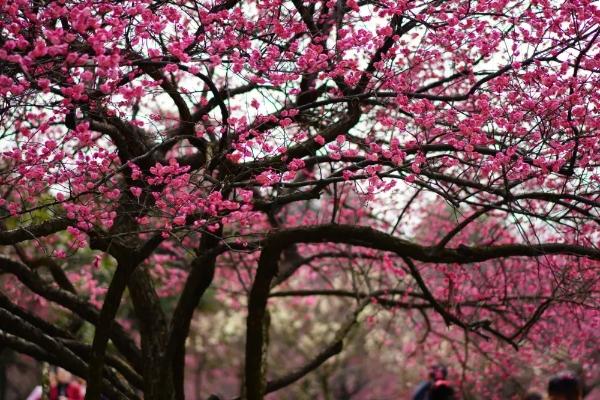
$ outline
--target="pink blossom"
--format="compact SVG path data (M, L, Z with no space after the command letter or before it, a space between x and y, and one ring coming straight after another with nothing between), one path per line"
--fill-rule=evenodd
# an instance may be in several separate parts
M131 193L136 197L139 198L142 192L142 188L133 186L130 189Z

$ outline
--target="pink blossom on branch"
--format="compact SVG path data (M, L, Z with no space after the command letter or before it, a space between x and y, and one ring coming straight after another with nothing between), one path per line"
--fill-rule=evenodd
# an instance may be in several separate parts
M0 4L0 207L1 285L8 298L0 300L1 345L59 365L88 380L87 398L195 399L190 380L207 383L200 396L233 388L226 396L261 400L268 392L279 398L347 398L351 388L356 398L406 397L418 366L443 358L452 364L462 394L481 398L518 397L527 385L542 385L543 374L577 363L590 383L600 374L593 347L598 321L598 198L600 179L599 6L589 1L363 2L316 1L130 2L64 0L43 4L18 0ZM77 331L93 326L93 340ZM395 374L398 364L405 366L401 380ZM380 366L379 377L364 364Z

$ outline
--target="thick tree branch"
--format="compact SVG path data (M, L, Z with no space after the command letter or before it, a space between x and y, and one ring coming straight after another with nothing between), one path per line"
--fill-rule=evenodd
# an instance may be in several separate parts
M246 331L244 387L243 392L247 400L262 400L265 394L263 357L265 342L264 322L266 317L266 311L268 296L273 278L277 275L279 258L284 247L279 244L277 240L266 240L259 259L258 267L248 300L248 311Z
M158 246L162 240L160 236L156 235L135 249L129 249L117 243L111 243L112 254L116 257L118 264L104 299L103 305L99 315L94 336L89 366L88 383L85 400L99 400L101 393L101 378L106 354L106 349L116 314L119 308L122 297L131 275L135 270L152 252ZM94 243L102 247L106 244L103 239L95 238Z
M12 245L29 240L33 240L59 232L66 229L73 222L68 219L64 218L58 218L35 225L31 225L26 227L22 227L6 231L0 231L0 245Z
M185 342L188 335L193 314L200 300L212 282L214 276L216 261L219 254L223 252L224 247L218 247L220 231L215 236L206 234L202 237L198 251L200 255L192 262L191 270L186 280L182 293L174 311L171 323L169 337L165 353L165 362L172 363L175 386L176 398L180 400L184 398L183 388L185 348Z
M461 264L479 262L500 258L517 257L539 257L556 254L577 256L600 260L600 250L576 244L562 243L527 244L513 244L473 247L463 246L441 249L435 246L422 246L390 235L386 233L369 227L330 224L322 225L292 228L273 232L268 236L267 241L277 241L282 247L297 243L319 243L323 242L342 243L393 252L403 257L408 257L418 261L434 263L456 263Z
M117 267L105 296L96 327L93 340L87 378L88 385L85 398L87 400L100 400L100 396L102 392L101 379L106 354L106 349L115 316L120 304L122 296L130 276L137 264L120 263Z

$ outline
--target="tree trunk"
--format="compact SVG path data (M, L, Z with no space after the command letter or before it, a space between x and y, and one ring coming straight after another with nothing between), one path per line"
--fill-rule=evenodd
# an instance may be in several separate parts
M167 344L167 325L165 316L160 305L150 277L144 266L140 266L135 270L130 279L128 287L134 305L136 316L140 324L141 344L144 361L143 369L144 387L144 400L172 400L175 396L171 363L164 362L164 354Z

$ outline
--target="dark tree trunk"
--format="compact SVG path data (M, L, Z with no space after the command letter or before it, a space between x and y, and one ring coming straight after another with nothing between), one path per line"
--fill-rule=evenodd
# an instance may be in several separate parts
M166 349L168 333L166 318L159 303L159 299L154 289L150 276L144 267L140 266L132 275L128 286L140 327L142 351L144 362L143 368L144 386L144 400L169 400L174 399L174 390L172 368L170 363L164 361L164 353Z

